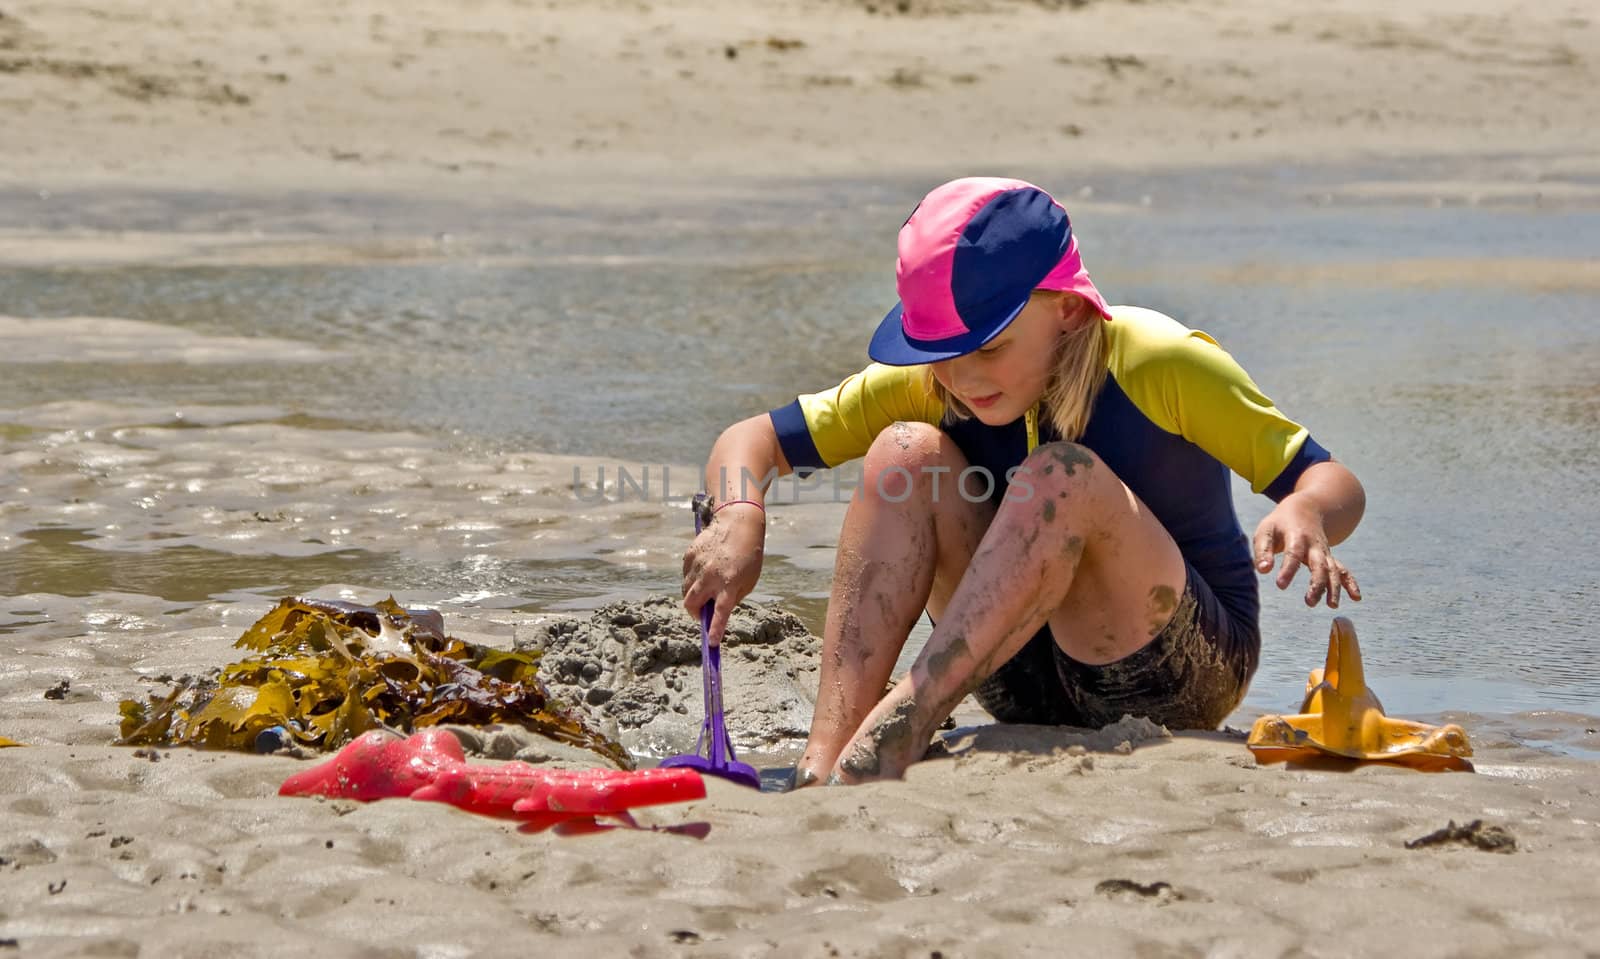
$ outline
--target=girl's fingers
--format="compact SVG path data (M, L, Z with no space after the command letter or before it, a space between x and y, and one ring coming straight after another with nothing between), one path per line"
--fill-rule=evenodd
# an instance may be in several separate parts
M703 580L698 579L686 584L684 595L684 608L692 616L698 619L702 607L715 596L715 591Z
M1315 607L1321 600L1328 590L1330 574L1329 558L1325 551L1313 547L1308 551L1306 565L1310 573L1308 590L1305 599L1308 606Z
M706 604L715 603L708 633L713 646L720 644L733 610L738 601L729 590L728 584L717 582L714 577L704 577L685 584L684 609L698 622Z
M1285 549L1283 562L1276 580L1279 589L1286 589L1305 562L1306 554L1303 545L1296 543L1292 543Z
M1258 570L1264 573L1271 570L1275 553L1276 533L1276 527L1269 524L1264 524L1258 529L1254 542L1255 559Z
M735 604L731 597L722 594L717 596L709 631L709 641L711 646L719 646L723 638L728 620Z
M686 557L685 564L685 568L683 572L684 582L686 585L700 579L705 569L705 563L697 557Z
M1346 592L1353 601L1359 601L1363 598L1357 581L1353 574L1347 569L1342 569L1342 575Z
M1305 597L1308 606L1315 606L1325 599L1329 608L1337 608L1345 595L1353 601L1361 601L1362 595L1357 579L1333 555L1326 542L1308 534L1304 535L1294 529L1285 529L1269 516L1258 528L1253 540L1253 558L1259 573L1270 573L1274 565L1276 554L1282 552L1283 559L1275 580L1278 589L1287 589L1302 567L1309 569L1310 579Z

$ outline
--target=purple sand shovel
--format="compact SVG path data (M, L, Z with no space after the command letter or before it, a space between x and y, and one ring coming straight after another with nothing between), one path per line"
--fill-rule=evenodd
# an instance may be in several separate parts
M708 640L715 600L705 603L700 612L702 663L703 667L703 697L706 714L694 753L671 756L661 762L660 766L689 768L760 790L760 778L756 768L738 761L725 728L720 670L720 646L714 648ZM697 493L693 499L696 535L700 532L709 520L710 498L706 493Z

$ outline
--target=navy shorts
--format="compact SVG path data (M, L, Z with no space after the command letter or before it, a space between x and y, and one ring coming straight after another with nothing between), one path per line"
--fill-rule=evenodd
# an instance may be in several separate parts
M1048 626L1040 630L1021 651L978 686L973 696L999 722L1099 728L1119 720L1126 714L1145 717L1172 729L1215 729L1240 704L1259 660L1260 638L1258 623L1232 614L1188 564L1184 592L1169 624L1143 648L1116 662L1092 666L1072 660L1056 643Z

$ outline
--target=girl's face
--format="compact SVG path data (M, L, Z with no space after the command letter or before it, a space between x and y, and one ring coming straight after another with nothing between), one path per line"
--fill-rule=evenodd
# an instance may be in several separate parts
M1022 311L1002 333L975 353L929 365L937 382L969 408L985 425L1000 426L1016 421L1039 401L1055 369L1058 337L1082 321L1086 312L1079 297L1048 292L1036 292Z

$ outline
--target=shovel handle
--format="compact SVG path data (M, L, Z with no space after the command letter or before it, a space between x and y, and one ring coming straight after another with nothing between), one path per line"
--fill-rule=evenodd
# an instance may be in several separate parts
M715 604L715 600L708 600L701 608L700 617L703 675L703 700L706 712L706 724L709 740L708 759L713 768L724 769L735 758L725 725L721 683L720 646L712 646L709 637ZM695 494L691 501L696 536L703 531L713 513L713 498L704 491Z

